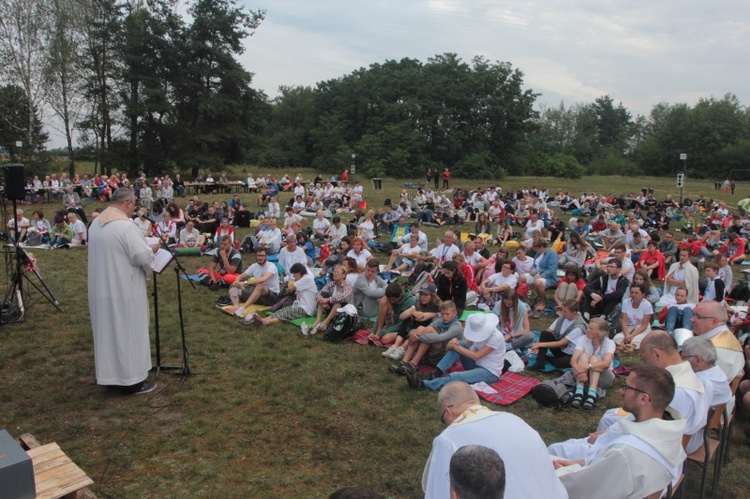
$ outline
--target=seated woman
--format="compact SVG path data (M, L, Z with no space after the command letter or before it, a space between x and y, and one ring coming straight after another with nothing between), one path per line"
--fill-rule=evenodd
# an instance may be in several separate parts
M489 278L483 280L479 288L479 303L485 306L480 308L484 310L489 310L493 308L495 304L500 302L504 292L508 290L513 290L515 295L515 289L518 283L518 279L515 273L516 265L512 260L496 260L495 269L496 273L492 274Z
M245 315L244 323L260 324L264 326L276 323L280 321L289 321L300 318L313 316L316 312L317 300L316 302L317 288L315 283L313 274L301 263L294 263L289 270L289 274L295 279L287 284L287 293L294 293L295 299L291 305L281 308L268 317L262 317L257 313Z
M428 326L439 315L441 302L436 293L437 289L434 283L428 282L420 288L415 305L403 311L400 316L401 324L395 342L384 352L381 355L392 360L399 360L405 357L406 352L406 348L409 344L409 333L421 326ZM417 364L421 358L416 360ZM413 360L411 356L409 360Z
M222 236L226 235L230 237L231 242L231 246L236 249L239 249L239 241L236 240L234 228L230 224L228 218L224 217L221 222L215 233L214 240L216 241L220 241Z
M413 373L406 374L408 384L412 388L417 389L426 388L435 392L450 381L463 381L469 384L484 382L488 384L495 383L507 369L505 359L506 345L502 334L497 328L499 320L498 316L494 314L473 314L467 319L462 342L455 338L449 341L446 347L448 351L438 364L434 372L424 378ZM464 371L455 372L443 376L457 360L461 360Z
M57 212L54 219L55 223L52 228L50 242L51 248L57 248L64 245L68 245L72 242L74 235L73 231L66 221L66 217L64 212Z
M366 243L375 238L375 223L373 219L374 211L371 209L367 211L367 212L364 218L358 225L358 237Z
M647 272L643 269L642 269L634 273L633 281L629 284L628 288L623 296L623 302L630 297L630 287L636 284L643 285L647 291L645 297L653 306L660 300L661 296L657 287L653 283Z
M464 328L459 321L455 304L450 301L443 301L439 307L439 313L432 318L426 325L417 326L412 321L412 326L416 326L408 331L407 339L408 343L402 360L388 368L389 373L406 374L415 373L420 363L436 367L447 352L447 344L450 340L460 338ZM420 302L424 299L420 297Z
M598 399L597 389L605 390L613 385L615 378L613 371L613 362L616 346L614 342L608 338L609 330L607 322L601 318L593 318L586 331L586 336L582 337L577 341L571 363L576 380L576 386L575 393L570 405L573 408L582 408L589 411L594 408Z
M480 233L487 234L491 234L491 225L485 212L480 212L477 217L477 221L475 223L475 229L474 233L469 235L470 238L473 239Z
M506 349L520 350L533 342L535 333L531 332L528 313L528 308L525 302L519 300L516 292L512 289L507 289L501 293L501 298L494 306L493 313L498 316L500 320L498 327L503 334L506 342Z
M489 257L483 276L483 278L487 279L496 272L497 261L505 261L510 259L509 255L510 251L508 247L504 246L500 246L497 250L496 254ZM533 265L533 260L529 259L531 261L528 266L530 270L532 263ZM515 264L518 266L518 263Z
M317 259L317 255L316 248L313 242L309 238L306 233L300 230L296 234L297 246L303 249L306 255L309 260L309 265L308 266L312 268L314 266Z
M637 284L633 283L630 288L630 297L623 302L621 314L622 328L622 332L615 335L614 340L617 346L623 344L628 345L632 345L637 349L641 342L651 330L651 322L653 314L653 305L645 298L648 291L644 284Z
M312 327L303 323L301 327L301 332L304 336L317 334L319 332L324 331L336 315L339 308L342 308L350 302L352 297L352 288L346 280L347 273L346 268L342 265L336 265L333 270L332 277L332 281L328 283L317 293L316 300L318 305L317 310L317 317L315 322ZM327 316L323 320L323 314L327 312Z
M477 292L478 288L473 268L467 263L465 255L461 252L457 252L452 255L451 260L456 263L458 270L464 277L467 284L467 288L465 306L470 307L476 306L478 297Z
M566 244L565 250L558 260L558 266L561 268L566 268L570 264L574 264L580 268L582 268L589 254L595 255L596 251L591 246L588 242L584 241L582 237L576 232L572 231Z
M513 233L512 229L507 220L508 219L503 219L498 223L497 228L497 232L496 243L502 246L513 237Z
M576 344L579 338L585 335L586 323L579 312L580 304L573 300L569 300L557 307L558 317L547 330L541 332L539 341L531 345L532 352L536 354L536 362L527 369L544 371L548 360L555 368L562 369L570 367L570 361L574 352ZM548 349L553 357L547 357Z
M581 275L579 267L573 263L566 266L565 275L558 283L554 296L557 306L561 306L567 300L574 300L581 304L584 295L583 291L586 285L586 282Z

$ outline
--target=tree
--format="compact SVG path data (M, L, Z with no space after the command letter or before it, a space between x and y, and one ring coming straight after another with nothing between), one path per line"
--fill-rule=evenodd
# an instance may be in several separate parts
M21 88L13 85L0 86L0 146L11 152L11 161L20 161L27 165L30 171L34 171L45 162L44 145L49 137L43 131L41 119L37 109L28 107L25 91ZM17 141L24 143L20 149L16 145Z
M14 85L14 94L19 88L23 93L22 97L27 111L21 114L29 121L21 128L25 135L21 138L31 149L24 145L24 151L33 151L41 135L35 133L36 125L35 118L42 119L39 115L44 107L46 95L45 79L43 73L46 54L45 47L45 35L50 29L50 12L49 3L44 0L0 0L0 65L0 81ZM33 157L30 153L25 160L30 161Z
M597 139L598 144L602 152L602 156L611 153L618 155L625 154L631 135L632 120L629 111L620 103L615 108L612 97L606 95L596 99L591 108L596 117Z

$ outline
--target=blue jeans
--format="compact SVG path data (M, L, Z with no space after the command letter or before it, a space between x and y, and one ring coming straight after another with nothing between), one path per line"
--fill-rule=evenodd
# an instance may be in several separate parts
M668 310L665 322L665 329L672 334L678 323L682 325L680 327L690 330L692 330L691 320L693 316L693 310L687 306L681 310L674 306L671 306Z
M497 381L498 377L491 373L485 368L477 366L475 361L459 354L454 350L449 350L439 362L437 367L444 373L448 371L452 365L460 359L465 370L462 372L455 372L437 379L424 381L424 386L430 390L436 391L446 384L452 381L463 381L469 384L484 382L490 384ZM463 341L458 343L465 348L469 348Z

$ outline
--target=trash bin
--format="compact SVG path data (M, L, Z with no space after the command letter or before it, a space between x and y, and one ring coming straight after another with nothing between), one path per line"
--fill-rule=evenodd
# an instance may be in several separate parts
M383 189L382 184L382 179L380 178L373 178L371 179L372 187L374 190L381 190Z

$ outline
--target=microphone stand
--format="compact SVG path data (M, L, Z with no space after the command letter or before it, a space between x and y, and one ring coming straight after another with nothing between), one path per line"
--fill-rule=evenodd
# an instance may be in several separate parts
M174 268L176 281L178 302L178 313L181 333L182 349L183 357L182 366L162 366L161 361L158 316L158 297L156 279L157 272L154 272L154 290L155 322L155 337L157 357L157 364L155 368L157 379L161 372L180 374L182 377L178 390L180 392L187 378L192 375L215 374L217 372L192 372L189 366L189 352L186 341L181 290L181 281L180 272L182 272L195 290L195 285L193 281L189 279L187 272L174 251L167 245L157 224L152 222L156 233L162 248L170 253L175 264Z

